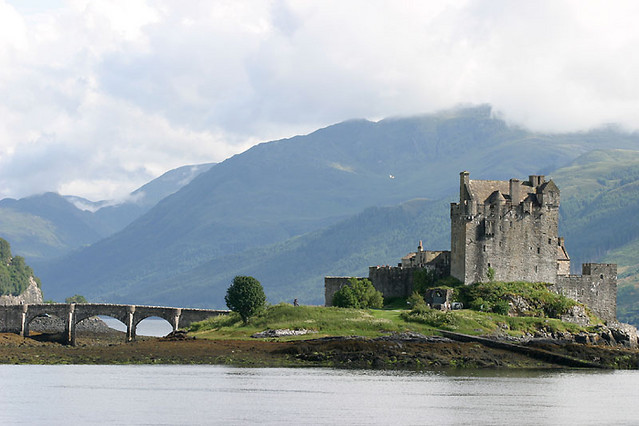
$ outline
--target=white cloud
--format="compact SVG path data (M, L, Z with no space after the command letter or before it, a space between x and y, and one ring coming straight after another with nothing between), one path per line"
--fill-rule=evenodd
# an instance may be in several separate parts
M543 131L585 130L611 121L638 130L639 104L639 58L634 52L639 36L634 20L639 11L637 2L567 1L516 2L501 0L405 2L379 1L184 1L105 1L71 0L61 3L0 1L0 198L51 190L97 199L121 197L164 171L185 164L221 160L257 142L312 131L318 127L352 118L373 118L430 112L463 103L490 103L508 120Z

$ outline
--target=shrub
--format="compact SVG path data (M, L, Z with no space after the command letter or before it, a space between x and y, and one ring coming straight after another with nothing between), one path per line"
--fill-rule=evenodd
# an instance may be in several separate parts
M382 293L376 290L368 279L363 279L359 280L355 278L350 278L348 284L336 292L333 297L333 305L338 307L364 309L373 308L379 309L383 307L383 298Z
M485 301L482 297L478 297L476 298L471 300L468 304L469 308L473 310L486 312L491 310L491 306L489 302Z
M413 292L409 298L408 297L407 301L413 311L422 311L427 308L427 305L422 295L417 292Z
M495 272L494 268L490 267L489 267L486 274L489 281L489 282L493 282L495 277Z
M437 278L435 272L422 269L416 269L413 274L413 290L423 295L427 289L438 287L447 287L454 288L463 285L463 282L451 276Z
M69 297L65 299L65 303L88 303L86 298L84 296L76 294L75 296Z
M413 286L414 290L420 294L424 294L426 290L430 288L435 285L435 276L434 272L423 269L418 269L413 272Z
M504 300L503 300L496 302L492 307L492 311L498 314L503 315L508 315L510 307L508 302Z
M252 277L248 276L236 276L227 291L225 298L225 302L230 310L239 314L244 324L247 324L249 318L259 312L264 308L266 301L266 297L262 286L259 281Z
M566 312L577 303L573 300L549 291L544 283L515 282L493 282L491 283L478 283L458 288L456 295L459 300L472 309L486 312L507 313L509 309L507 299L514 296L524 299L529 307L525 314L527 316L558 318Z

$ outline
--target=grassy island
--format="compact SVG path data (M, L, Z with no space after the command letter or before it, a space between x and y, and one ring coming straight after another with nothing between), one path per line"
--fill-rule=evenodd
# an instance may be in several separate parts
M388 301L383 309L360 309L312 306L295 306L283 303L267 307L246 322L236 313L195 323L185 332L175 333L164 338L141 338L131 343L124 343L123 336L113 331L110 336L78 335L78 347L64 346L41 336L25 339L15 335L0 335L0 363L72 363L95 364L128 363L225 364L241 366L319 366L347 368L379 368L425 370L447 368L563 368L568 367L639 368L639 351L603 337L611 331L590 313L585 326L563 321L559 318L579 304L546 291L541 285L522 283L492 283L463 288L457 296L476 309L445 311L430 308L412 299L408 301L399 299ZM504 309L503 300L517 299L519 317Z

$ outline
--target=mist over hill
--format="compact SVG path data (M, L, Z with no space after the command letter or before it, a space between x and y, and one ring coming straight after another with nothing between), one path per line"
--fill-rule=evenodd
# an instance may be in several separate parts
M549 173L596 149L639 148L639 135L608 128L584 133L560 134L541 134L514 127L493 116L488 105L417 117L388 119L377 122L357 120L340 123L304 136L260 144L211 168L162 201L123 230L57 262L38 268L46 296L61 299L77 292L95 300L134 303L155 303L223 307L221 300L232 275L251 274L264 282L271 303L296 297L316 303L322 302L322 277L327 274L362 274L369 264L392 263L415 246L417 240L447 242L448 203L457 199L459 171L469 170L473 179L504 179ZM392 207L386 220L380 206L394 206L418 198L434 200L425 205L423 215L439 225L428 225L420 236L419 223L403 223L414 219L396 220L407 207ZM354 241L339 241L338 236L351 236ZM559 180L563 203L565 193ZM365 228L363 221L376 224ZM447 249L449 244L434 248Z
M158 201L175 192L199 174L211 168L214 164L202 164L182 167L169 171L133 192L125 201L103 201L95 202L78 197L60 195L52 192L18 199L0 199L0 236L11 242L15 252L34 265L62 256L72 251L89 245L122 229L134 220L152 208Z

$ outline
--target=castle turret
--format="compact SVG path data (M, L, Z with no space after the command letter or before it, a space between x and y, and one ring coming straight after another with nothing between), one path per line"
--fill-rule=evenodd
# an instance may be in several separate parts
M520 203L521 185L519 180L517 179L510 179L509 184L509 193L511 200L512 205L515 206L519 204Z
M529 175L529 181L533 188L535 188L541 185L545 182L545 176L543 175Z

